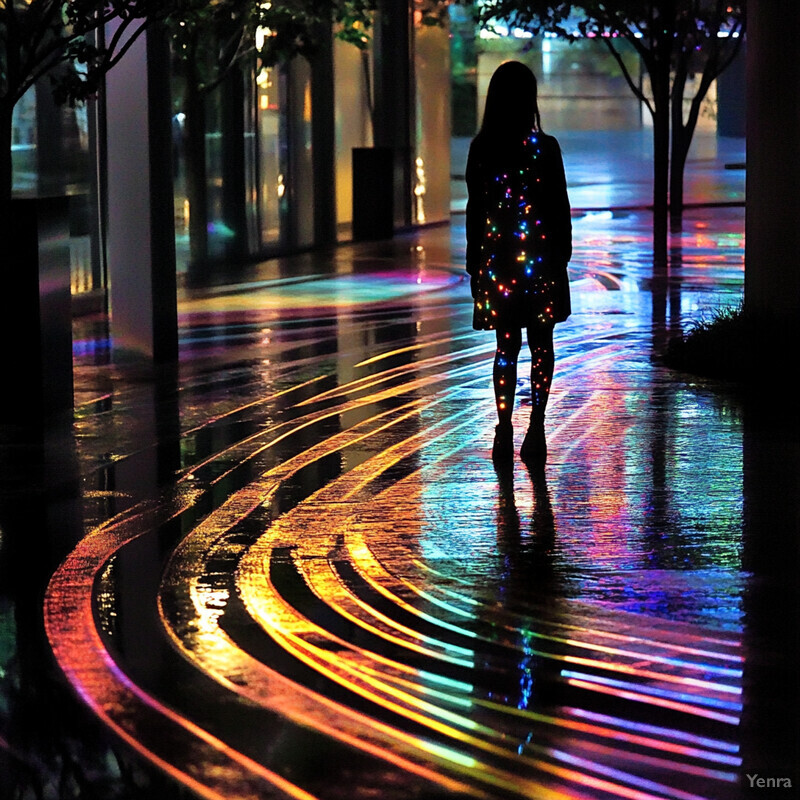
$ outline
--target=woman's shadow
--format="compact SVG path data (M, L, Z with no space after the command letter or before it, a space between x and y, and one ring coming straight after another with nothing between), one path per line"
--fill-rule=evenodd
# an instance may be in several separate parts
M495 464L498 483L497 515L496 519L498 551L503 560L503 592L509 599L513 598L514 605L526 606L543 604L550 605L555 593L560 590L554 567L554 552L556 541L556 526L549 489L544 470L540 467L526 467L526 473L531 483L532 493L532 504L529 521L523 525L518 507L513 464Z
M512 646L516 655L495 673L498 692L501 686L509 704L520 709L543 711L553 707L559 696L557 683L547 658L543 656L541 634L551 627L555 612L562 604L564 590L555 567L556 526L549 490L543 468L527 469L527 478L531 483L531 507L528 514L520 514L521 482L526 480L525 473L514 475L513 465L496 465L498 492L496 521L498 554L502 560L496 599L502 609L501 614L513 635ZM515 476L520 482L520 491L515 486Z

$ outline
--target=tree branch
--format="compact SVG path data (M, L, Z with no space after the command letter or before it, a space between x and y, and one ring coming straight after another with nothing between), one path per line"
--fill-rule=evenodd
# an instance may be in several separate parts
M127 17L120 26L112 41L113 46L106 49L107 56L103 61L103 73L114 67L133 45L140 36L151 24L151 20L147 18L139 19L139 25L120 48L115 53L114 49L118 43L120 38L117 34L123 27L127 29L138 20L134 17Z
M642 90L634 80L624 61L621 54L614 46L611 37L600 37L608 50L617 63L626 81L636 97L647 107L651 114L656 113L651 103Z

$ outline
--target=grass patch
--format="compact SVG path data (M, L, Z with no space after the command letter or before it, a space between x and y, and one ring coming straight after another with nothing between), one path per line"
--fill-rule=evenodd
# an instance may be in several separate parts
M772 390L789 388L793 391L797 344L800 340L800 319L788 319L780 320L775 317L755 315L744 310L743 304L718 310L705 319L692 323L682 335L670 340L662 361L668 367L694 375L716 379L747 389L758 389L767 381Z
M735 307L721 309L715 312L708 318L692 323L682 336L673 338L669 343L664 358L664 363L670 368L702 376L719 379L738 384L746 382L748 370L746 365L753 363L752 359L756 357L757 342L761 340L760 331L754 319L747 315L741 304Z

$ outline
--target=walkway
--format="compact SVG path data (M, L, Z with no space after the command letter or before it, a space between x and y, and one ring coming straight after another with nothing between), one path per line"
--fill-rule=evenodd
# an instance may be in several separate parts
M641 202L635 183L585 170L572 193L576 211L572 319L557 328L557 371L548 419L550 458L544 475L530 475L518 461L512 472L496 472L488 456L493 428L490 338L471 330L467 283L462 280L463 219L383 243L342 247L330 256L310 255L263 264L239 284L185 294L180 302L181 360L179 375L137 381L105 364L101 320L77 325L75 448L52 448L53 474L75 474L49 506L19 517L44 523L65 557L48 584L45 626L57 662L75 691L117 737L193 794L218 798L628 798L636 800L746 797L759 778L772 780L769 797L793 796L782 781L797 783L797 429L712 384L671 373L657 363L665 341L685 322L740 299L743 273L743 208L693 208L673 246L670 273L654 276L648 253L648 213L601 210L587 186L604 183ZM694 162L693 180L737 181L714 159ZM521 439L529 387L521 379L515 424Z

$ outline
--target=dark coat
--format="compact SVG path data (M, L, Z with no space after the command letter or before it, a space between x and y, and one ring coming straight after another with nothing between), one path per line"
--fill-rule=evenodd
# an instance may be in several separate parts
M570 208L560 147L554 137L533 130L520 141L508 141L499 146L478 133L470 146L466 174L468 197L466 226L467 238L466 268L471 277L472 296L474 300L473 328L477 330L520 328L551 324L565 320L571 312L567 268L572 252Z

